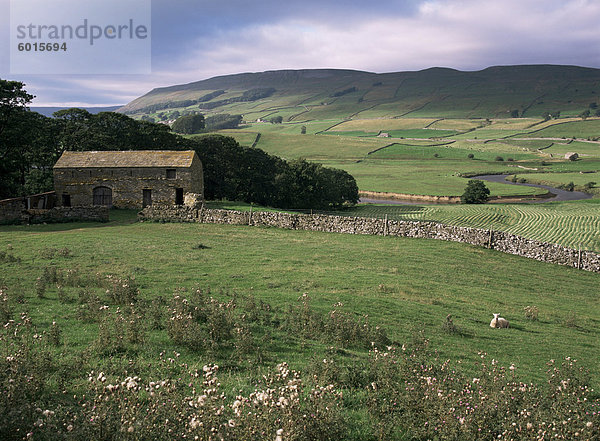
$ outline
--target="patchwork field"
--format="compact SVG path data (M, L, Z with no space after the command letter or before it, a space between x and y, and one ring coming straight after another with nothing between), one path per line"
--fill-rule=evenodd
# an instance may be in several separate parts
M467 181L460 176L496 173L516 174L527 173L551 173L546 177L531 177L530 182L543 182L552 185L570 183L554 172L597 172L600 168L600 144L572 140L573 135L584 130L590 133L596 130L597 120L575 121L571 119L544 121L528 118L482 120L417 118L401 118L393 119L377 118L317 122L273 124L252 124L237 130L229 130L221 133L234 137L244 145L251 145L256 139L257 133L262 134L256 146L268 152L289 159L304 158L344 169L356 177L360 190L408 194L456 196L462 194ZM517 188L500 184L489 184L492 196L507 196L540 194L544 191L526 187ZM541 128L540 132L559 129L566 139L527 139L527 133ZM573 163L562 159L567 151L578 151L582 160ZM383 130L392 138L379 138L375 136ZM298 134L302 125L307 126L307 135Z

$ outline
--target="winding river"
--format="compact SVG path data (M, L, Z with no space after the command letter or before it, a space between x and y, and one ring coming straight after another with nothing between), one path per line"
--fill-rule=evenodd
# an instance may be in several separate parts
M512 201L509 203L543 203L559 201L572 201L579 200L590 199L594 196L587 193L576 191L567 191L544 185L526 183L522 183L507 181L506 177L511 176L506 174L498 175L483 175L475 176L469 179L476 179L491 182L513 185L517 185L541 188L548 190L554 196L546 198L517 201ZM411 205L438 205L439 203L435 204L431 204L420 201L415 201L391 199L377 199L361 198L359 202L364 203L394 204Z

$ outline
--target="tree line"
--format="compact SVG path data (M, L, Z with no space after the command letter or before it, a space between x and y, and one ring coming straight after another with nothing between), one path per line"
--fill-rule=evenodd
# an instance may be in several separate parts
M195 150L204 164L205 198L236 200L283 208L335 208L358 202L358 188L353 177L345 171L326 167L300 159L288 161L255 148L241 146L233 138L220 135L207 135L188 139L173 133L167 125L135 120L123 114L111 112L103 112L93 115L83 109L74 108L55 112L53 119L31 111L27 107L34 97L25 90L23 82L0 80L0 199L38 193L53 190L53 167L63 151L124 150Z

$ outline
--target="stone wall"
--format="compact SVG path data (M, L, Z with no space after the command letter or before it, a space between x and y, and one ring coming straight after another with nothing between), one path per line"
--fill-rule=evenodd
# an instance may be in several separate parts
M480 246L512 254L552 263L574 267L589 271L600 272L600 255L591 252L574 250L559 245L536 241L504 232L446 225L433 222L388 220L372 218L268 212L244 212L229 210L200 209L172 206L152 206L144 209L139 215L140 221L181 222L191 222L263 226L291 229L356 234L361 234L434 239L459 242Z
M22 214L26 207L26 202L24 198L17 198L13 199L9 199L0 201L0 224L20 223L21 221Z
M109 219L109 211L108 207L100 206L57 207L49 209L26 209L25 198L20 198L7 201L1 201L0 206L0 224L17 224L22 223L26 224L47 223L78 222L107 222Z
M33 224L42 223L86 222L109 222L109 208L104 206L76 206L74 207L56 207L49 210L26 210L25 217L26 222Z

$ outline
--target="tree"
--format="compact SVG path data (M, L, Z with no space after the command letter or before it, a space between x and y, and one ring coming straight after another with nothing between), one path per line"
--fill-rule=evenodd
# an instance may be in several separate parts
M283 117L279 115L271 118L270 121L273 124L281 124L283 121Z
M304 124L302 127L301 125L301 134L306 134L307 128Z
M238 127L242 120L242 115L219 114L212 116L206 117L205 122L205 128L209 131L213 131L225 129L234 129Z
M585 109L580 115L579 113L579 117L583 119L583 120L587 119L590 115L590 113L591 113L589 109Z
M490 191L482 181L478 180L469 180L462 196L461 197L461 202L465 204L482 204L487 202Z
M24 83L16 81L9 81L0 79L0 137L4 130L9 123L12 115L17 112L25 110L27 105L33 100L34 96L27 93L24 89Z
M57 122L38 113L25 110L12 113L9 124L5 129L0 137L0 144L4 155L0 163L0 198L20 196L52 190L52 167L60 155L60 147L58 141L59 128Z
M0 80L0 198L21 196L28 192L36 192L50 190L52 182L51 178L52 168L59 154L57 144L58 126L53 120L35 112L30 112L27 106L35 96L26 93L23 82Z
M177 133L186 134L192 134L201 133L205 126L205 120L203 114L194 114L190 115L187 115L180 117L173 123L172 130Z

